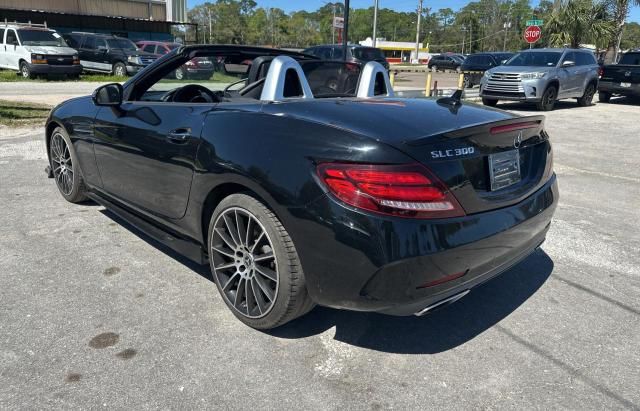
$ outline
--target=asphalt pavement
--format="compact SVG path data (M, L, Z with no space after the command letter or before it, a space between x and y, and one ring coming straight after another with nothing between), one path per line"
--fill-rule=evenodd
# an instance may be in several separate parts
M392 317L318 308L299 320L271 332L258 332L237 321L221 300L207 268L192 265L95 204L73 205L64 201L43 171L46 163L42 129L0 129L0 409L84 408L147 409L231 408L236 409L595 409L640 409L640 343L640 152L638 148L638 105L622 100L580 109L574 102L561 103L556 111L546 113L547 127L553 141L561 198L553 223L543 248L506 273L475 290L455 304L424 317ZM523 114L540 114L525 105L500 105Z

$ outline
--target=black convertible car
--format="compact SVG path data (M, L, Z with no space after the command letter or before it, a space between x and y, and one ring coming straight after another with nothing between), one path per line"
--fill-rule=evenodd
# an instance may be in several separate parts
M92 96L72 99L54 108L45 126L49 159L48 175L54 178L61 195L71 203L94 200L156 239L198 263L208 264L225 303L240 320L255 328L271 329L306 313L317 304L336 308L418 316L451 302L525 258L544 241L558 198L550 144L542 116L524 117L459 101L456 97L436 99L395 99L385 68L378 63L357 64L322 60L281 50L231 46L186 46L169 53L124 83L101 86ZM170 74L190 60L205 58L224 68L225 84L209 81L196 84L170 79Z

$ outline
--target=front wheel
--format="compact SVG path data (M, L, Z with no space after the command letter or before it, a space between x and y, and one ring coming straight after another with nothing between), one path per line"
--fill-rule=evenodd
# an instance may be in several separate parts
M125 64L121 62L118 62L113 65L112 73L116 76L125 77L127 73Z
M175 77L177 80L181 80L185 79L185 73L184 71L181 67L175 70Z
M437 65L433 65L431 68L431 69L434 73L438 71L438 67Z
M471 80L471 76L469 75L465 75L464 78L464 88L472 88L473 86L473 84Z
M593 98L596 92L596 88L594 84L589 84L585 90L583 96L577 99L578 105L582 107L584 107L592 105Z
M555 86L549 86L545 91L542 97L540 102L537 103L537 109L541 111L552 111L555 105L557 96L557 90Z
M49 146L50 166L58 189L62 196L68 201L72 203L79 203L86 200L86 187L83 180L75 151L67 134L60 126L53 131Z
M610 100L612 96L611 93L603 91L600 91L599 94L599 101L603 103L608 103Z
M20 73L23 78L27 79L31 79L35 78L35 76L31 71L29 65L25 62L24 61L20 63Z
M213 212L208 231L209 245L209 259L212 273L218 289L225 303L237 318L251 327L258 329L271 329L290 321L310 311L314 305L306 290L304 274L294 245L289 235L276 216L261 202L246 194L234 194L223 199Z

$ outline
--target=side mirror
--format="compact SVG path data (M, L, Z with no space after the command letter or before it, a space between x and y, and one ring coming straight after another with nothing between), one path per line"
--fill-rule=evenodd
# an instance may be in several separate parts
M92 100L96 106L119 106L122 104L123 96L123 88L121 84L117 83L110 83L112 84L107 84L100 87L95 90L92 95Z
M575 66L575 62L573 61L567 60L562 63L562 67L565 68L571 67Z

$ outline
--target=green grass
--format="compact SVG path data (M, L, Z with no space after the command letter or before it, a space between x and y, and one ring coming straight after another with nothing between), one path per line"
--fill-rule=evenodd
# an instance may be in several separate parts
M42 104L18 102L14 101L0 100L0 125L10 126L12 127L19 126L42 125L47 117L52 107Z
M72 79L74 80L69 79L64 76L41 77L34 79L26 79L18 75L14 70L0 70L0 82L15 82L22 81L35 82L58 81L71 81L94 82L108 83L109 82L118 82L122 83L128 79L128 77L124 77L105 74L82 74L78 80ZM162 80L164 82L174 82L179 83L205 81L220 83L230 83L239 80L239 77L229 75L216 71L209 80L192 80L188 79L184 80L174 80L170 79Z
M0 70L0 82L16 82L20 81L35 82L58 81L72 81L95 82L122 82L126 81L126 77L100 74L82 74L79 80L73 79L69 79L63 75L59 75L48 77L40 77L33 79L26 79L16 73L18 72L11 70Z

